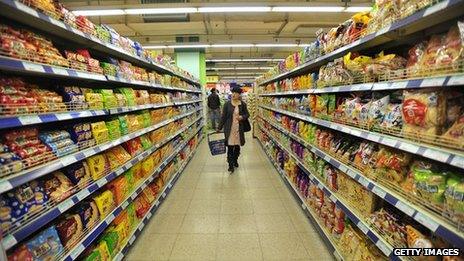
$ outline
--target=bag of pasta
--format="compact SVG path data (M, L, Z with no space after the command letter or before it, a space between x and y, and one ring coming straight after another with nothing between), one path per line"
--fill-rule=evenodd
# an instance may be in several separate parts
M419 139L423 141L430 140L428 141L434 140L435 136L441 134L441 129L445 121L446 101L444 94L440 91L428 91L430 90L422 91L415 91L405 91L402 109L403 121L403 134L408 137Z

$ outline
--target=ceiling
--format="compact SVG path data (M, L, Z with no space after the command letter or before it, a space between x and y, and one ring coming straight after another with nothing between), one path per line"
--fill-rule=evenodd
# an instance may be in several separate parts
M333 27L350 18L354 13L327 13L268 12L264 13L204 13L153 15L137 15L95 16L89 17L93 22L108 24L121 34L139 42L145 46L152 45L166 45L185 44L243 44L258 43L303 44L312 42L315 38L316 31ZM205 2L193 0L138 0L112 1L102 0L98 1L84 0L61 0L70 10L94 8L98 9L129 8L160 8L213 5L220 6L247 6L251 5L258 6L290 5L295 6L322 5L327 6L344 6L342 1L263 1L245 2L212 0ZM229 47L225 48L205 48L206 60L230 58L284 58L290 54L301 49L301 47ZM221 63L207 62L207 68L225 67L229 70L207 70L208 75L223 75L228 76L226 81L231 81L230 76L238 75L237 80L246 81L246 77L253 78L265 72L269 66L275 65L277 61L259 62ZM351 0L347 6L360 5L370 5L372 1L364 0ZM162 51L171 56L174 52L174 48L167 48ZM235 69L243 66L249 69ZM251 69L256 67L262 67L259 69Z

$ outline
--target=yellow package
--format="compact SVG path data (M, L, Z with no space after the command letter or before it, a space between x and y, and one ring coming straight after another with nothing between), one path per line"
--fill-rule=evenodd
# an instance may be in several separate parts
M86 159L86 161L89 167L92 178L95 181L102 177L109 169L108 163L106 157L102 154L97 154Z
M101 94L97 93L96 93L89 92L85 93L85 99L91 109L103 109L103 99Z
M108 161L109 168L110 170L114 170L120 166L122 165L119 161L117 157L112 153L109 151L105 151L105 153L104 154Z
M113 155L111 157L116 159L121 165L125 163L131 159L131 157L129 153L120 145L117 146L112 148L108 150L108 153Z
M104 121L100 121L100 122L91 123L92 131L93 136L97 143L98 144L106 142L109 140L109 135L108 130Z
M139 162L136 164L131 168L135 182L135 184L138 184L144 178L142 166L142 162Z
M119 237L118 238L118 247L121 247L128 236L130 231L129 232L127 224L121 223L112 228L112 232L113 231L117 233Z
M350 52L344 56L343 59L344 64L347 69L352 72L362 72L363 68L363 66L372 62L372 58L367 56L359 56L355 58L352 59L352 53Z
M94 201L99 211L101 216L104 217L106 216L114 209L115 205L113 194L108 190L107 190L102 193L94 197Z
M98 245L97 248L99 252L100 256L100 261L109 261L111 260L108 247L105 241L101 240Z
M146 177L152 173L154 169L155 165L154 167L153 158L151 157L149 157L143 161L142 164L142 172L144 177Z
M133 132L137 131L137 130L141 129L141 124L139 123L137 115L128 115L128 128L130 133Z

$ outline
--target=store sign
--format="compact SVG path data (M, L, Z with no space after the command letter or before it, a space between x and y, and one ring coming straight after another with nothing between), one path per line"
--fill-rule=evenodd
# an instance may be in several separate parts
M219 81L219 77L217 76L206 76L206 82L209 83L215 83Z

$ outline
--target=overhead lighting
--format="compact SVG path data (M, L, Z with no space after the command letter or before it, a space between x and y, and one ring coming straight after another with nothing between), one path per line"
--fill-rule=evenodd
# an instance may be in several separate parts
M298 47L298 44L257 44L254 46L259 47Z
M220 78L225 79L254 79L253 76L223 76Z
M134 15L143 14L172 14L191 13L195 13L197 12L197 8L150 8L130 9L125 9L126 14Z
M216 73L217 76L227 76L240 75L244 76L242 75L247 75L251 77L255 77L263 74L258 72L257 73L241 72L223 72L221 73Z
M263 7L259 7L253 6L247 7L243 6L245 7L200 7L198 8L198 12L203 13L216 13L237 12L269 12L271 11L271 7L261 6Z
M274 7L272 8L272 12L340 12L344 11L344 7L334 6L299 6L301 7L295 6L281 6L279 7Z
M285 59L271 58L228 58L226 59L209 59L205 61L208 62L248 62L275 62L282 61Z
M177 49L186 48L206 48L211 46L208 44L195 44L193 45L169 45L166 47L171 48L179 48Z
M210 67L206 69L209 70L265 70L272 69L272 67Z
M252 47L255 45L253 44L212 44L211 47L216 48L222 48L239 47Z
M73 15L74 14L77 16L102 16L119 15L123 15L125 14L124 10L120 9L109 9L105 10L79 10L73 11Z
M373 8L371 7L348 7L343 11L346 12L354 12L352 13L363 12L369 11Z

